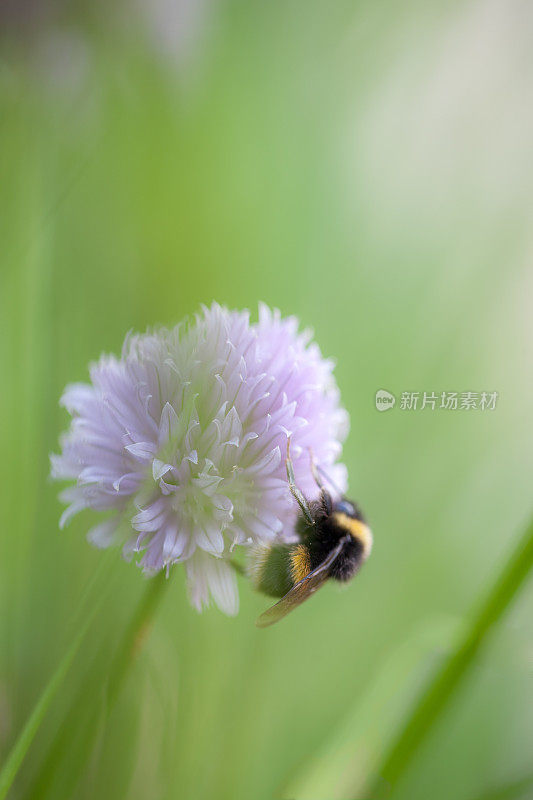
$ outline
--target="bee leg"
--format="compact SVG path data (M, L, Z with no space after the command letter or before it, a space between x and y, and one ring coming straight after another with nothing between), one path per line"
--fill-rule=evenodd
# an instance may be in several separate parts
M332 512L333 504L331 496L329 492L325 487L320 476L318 466L315 460L313 452L311 448L309 448L312 475L321 493L321 498L326 509L329 514Z
M306 521L311 526L315 525L308 503L303 495L296 485L292 461L290 454L290 435L287 440L287 447L286 468L289 488L301 509Z

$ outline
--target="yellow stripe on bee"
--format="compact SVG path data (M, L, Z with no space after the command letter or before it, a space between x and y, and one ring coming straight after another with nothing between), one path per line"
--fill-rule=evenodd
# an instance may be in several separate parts
M372 547L373 540L371 530L365 523L350 516L342 512L335 512L333 516L336 523L347 531L352 537L360 542L363 548L363 559L366 559L370 554Z
M291 562L291 575L294 585L304 579L311 572L311 563L308 549L303 545L299 543L294 549L290 556Z

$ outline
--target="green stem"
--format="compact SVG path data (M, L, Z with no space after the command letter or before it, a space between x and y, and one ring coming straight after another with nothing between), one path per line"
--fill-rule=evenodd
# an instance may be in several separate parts
M387 796L407 770L430 729L473 663L483 643L504 614L527 577L533 565L533 519L516 548L504 566L456 649L443 664L417 702L396 740L384 758L368 794L372 798Z
M141 649L163 594L163 592L168 582L163 570L158 575L150 580L125 633L116 655L110 672L107 693L108 714L117 700L125 678L129 668L134 661Z

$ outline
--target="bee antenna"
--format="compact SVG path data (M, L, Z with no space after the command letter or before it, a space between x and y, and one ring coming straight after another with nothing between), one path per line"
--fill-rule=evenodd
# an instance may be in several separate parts
M290 445L291 437L288 435L287 442L286 471L290 490L294 497L298 503L307 522L310 526L314 526L315 522L312 515L307 501L302 493L298 488L295 482L295 478L292 460L290 454Z
M326 491L322 481L317 468L317 463L315 459L313 451L311 447L308 448L309 451L311 470L314 480L321 492Z
M318 471L312 448L309 448L311 471L314 479L320 491L322 499L328 514L330 514L332 510L332 499L329 491L327 490L322 481Z

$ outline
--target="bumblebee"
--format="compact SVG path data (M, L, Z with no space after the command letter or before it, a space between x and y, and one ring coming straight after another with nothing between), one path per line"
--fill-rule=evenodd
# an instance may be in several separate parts
M344 497L334 501L331 495L322 482L320 472L311 454L311 469L320 492L319 500L309 503L296 485L290 453L290 437L287 443L286 465L289 487L301 510L295 529L297 540L294 544L280 543L254 549L248 568L248 573L256 589L270 596L282 598L261 615L256 622L257 627L266 627L278 621L307 599L330 578L344 583L353 577L370 554L372 546L372 534L358 506Z

